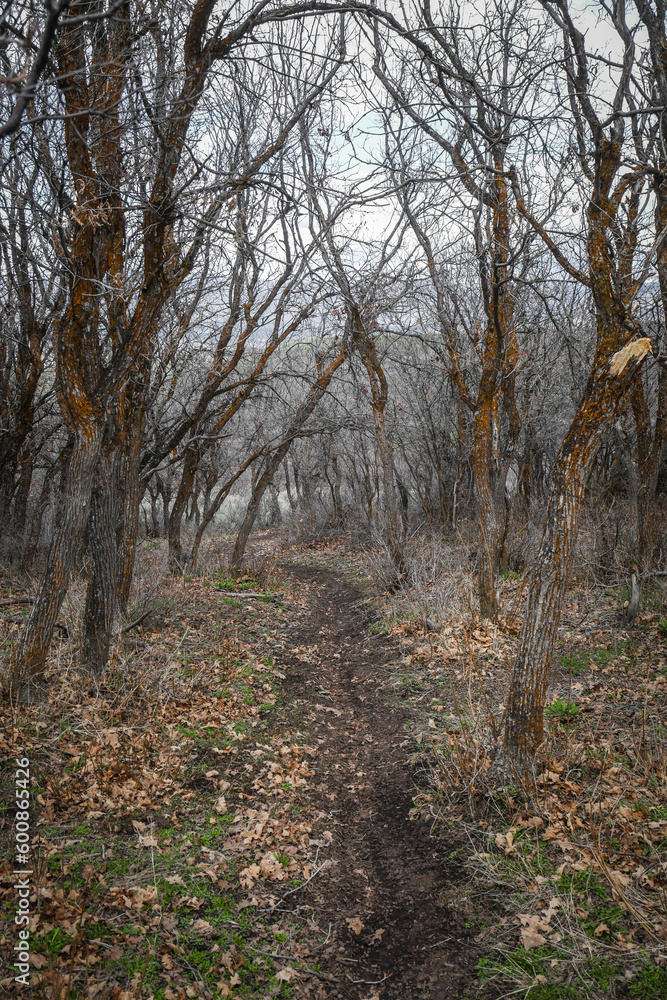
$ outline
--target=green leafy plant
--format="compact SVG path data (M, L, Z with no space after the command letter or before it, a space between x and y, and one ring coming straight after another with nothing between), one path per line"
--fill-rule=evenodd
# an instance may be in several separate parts
M557 698L551 705L546 708L546 715L552 720L560 722L566 721L580 714L577 706L568 701Z

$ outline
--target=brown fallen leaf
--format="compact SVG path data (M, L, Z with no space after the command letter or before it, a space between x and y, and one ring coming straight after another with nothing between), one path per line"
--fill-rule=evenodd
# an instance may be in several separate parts
M158 841L156 837L151 835L140 834L138 838L138 847L146 847L153 848L158 847Z
M296 970L288 966L281 970L277 973L275 978L280 981L289 982L297 978L298 978L299 974Z
M345 918L348 925L351 930L357 935L359 935L365 926L359 917L355 917L351 918Z
M495 837L495 844L500 848L504 849L505 853L508 854L515 849L516 845L514 843L513 833L510 829L506 834L498 833Z
M252 889L261 872L259 864L251 864L241 871L240 876L240 881L243 887L247 889Z
M594 933L595 937L597 938L601 937L605 933L610 933L609 927L603 921L595 928Z
M207 921L201 918L199 918L193 922L190 928L203 936L207 936L213 933L213 926Z
M373 934L370 939L370 943L372 944L381 942L383 934L385 933L385 928L381 928L376 930Z
M542 934L532 931L528 928L522 928L521 933L522 944L526 950L543 946L547 943L547 939Z
M552 930L548 921L538 915L524 914L517 914L522 925L521 932L521 938L525 949L529 950L533 948L540 947L545 944L547 940L541 932L543 931L547 933Z
M203 904L203 900L202 900L195 896L189 897L184 896L177 899L177 905L182 906L184 905L191 909L198 910Z

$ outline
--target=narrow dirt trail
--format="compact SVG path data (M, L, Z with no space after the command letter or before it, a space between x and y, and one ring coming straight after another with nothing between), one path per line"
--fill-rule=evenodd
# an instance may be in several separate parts
M462 996L480 952L473 940L465 873L453 857L460 843L441 834L431 839L428 824L409 820L414 785L406 759L410 744L404 728L407 715L389 699L384 687L388 676L386 664L400 654L388 639L371 635L358 592L333 572L309 567L290 567L289 572L308 585L311 597L307 607L292 620L282 661L286 676L286 690L317 752L309 799L327 818L322 824L332 832L331 846L323 847L321 856L334 861L326 875L318 876L299 896L317 910L319 926L330 933L318 960L324 973L322 997L350 1000L441 1000Z

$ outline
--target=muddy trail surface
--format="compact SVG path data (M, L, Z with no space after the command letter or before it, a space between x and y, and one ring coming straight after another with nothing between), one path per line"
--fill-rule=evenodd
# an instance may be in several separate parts
M299 728L308 730L316 754L309 798L319 809L325 834L318 860L326 869L298 894L301 901L312 905L327 939L318 958L321 974L318 991L321 997L354 1000L434 1000L462 997L481 952L474 938L466 874L456 854L463 844L442 830L431 836L431 824L409 818L415 787L407 760L412 742L405 731L407 712L387 694L388 664L401 655L391 640L370 634L368 615L358 592L335 573L310 567L290 567L289 572L307 585L310 596L307 606L292 619L282 658L286 691L299 717Z

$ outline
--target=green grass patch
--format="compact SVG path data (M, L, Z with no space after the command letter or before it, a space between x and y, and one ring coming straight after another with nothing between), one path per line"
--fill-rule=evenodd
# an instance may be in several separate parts
M629 984L628 991L631 996L640 998L640 1000L664 1000L667 995L667 970L648 963L639 972L635 980Z
M607 888L600 880L596 873L589 869L562 874L557 886L557 893L562 894L574 894L601 900L606 902L608 898Z
M578 655L571 654L560 658L560 663L567 672L571 672L575 677L586 671L589 667L589 657L584 655L576 656Z
M597 907L590 911L589 916L583 920L583 926L586 932L589 936L593 937L598 927L602 924L607 926L609 932L603 932L600 939L608 940L611 935L621 927L623 919L623 912L620 907L612 904L612 905L601 907Z

